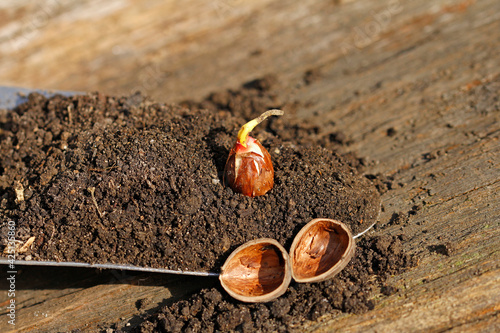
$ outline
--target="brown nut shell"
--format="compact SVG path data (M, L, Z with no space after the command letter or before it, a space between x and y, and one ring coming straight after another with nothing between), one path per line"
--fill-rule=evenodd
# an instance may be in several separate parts
M288 254L284 248L274 239L262 238L245 243L232 252L222 267L219 278L222 286L228 293L231 297L244 302L266 302L274 299L282 295L287 289L291 281L291 272Z
M262 155L254 152L237 153L235 147L232 148L225 166L224 177L224 183L226 183L236 192L252 197L263 195L273 188L274 184L274 170L269 152L263 147L259 141L255 140L255 144L260 148ZM237 157L241 159L241 162L238 166L236 162Z
M320 282L331 278L337 274L346 266L353 256L355 251L355 243L352 235L348 228L341 222L336 220L323 218L318 218L312 220L301 229L294 239L290 251L290 259L293 279L297 282Z

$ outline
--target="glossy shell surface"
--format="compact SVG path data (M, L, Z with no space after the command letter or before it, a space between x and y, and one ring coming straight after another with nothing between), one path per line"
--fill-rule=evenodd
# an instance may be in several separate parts
M255 149L240 153L237 148L238 143L232 148L225 166L224 179L225 184L227 184L236 192L252 197L263 195L273 188L274 184L274 170L269 152L262 146L258 140L254 140L253 144Z

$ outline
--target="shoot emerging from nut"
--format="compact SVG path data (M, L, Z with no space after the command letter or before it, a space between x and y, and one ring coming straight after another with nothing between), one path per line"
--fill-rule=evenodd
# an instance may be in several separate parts
M269 152L261 145L259 141L248 134L260 123L270 116L280 116L285 113L281 110L274 109L265 112L258 117L244 124L238 133L236 142L231 150L225 167L224 180L234 191L251 197L263 195L273 188L274 182L274 170Z

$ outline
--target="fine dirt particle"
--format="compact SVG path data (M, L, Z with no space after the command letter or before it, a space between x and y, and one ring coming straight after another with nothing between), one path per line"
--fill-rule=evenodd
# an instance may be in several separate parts
M409 222L409 217L407 213L399 212L394 212L388 224L389 225L398 225L405 224Z
M306 85L309 85L316 81L319 81L322 77L321 69L319 68L314 68L306 71L303 76L303 80Z
M383 285L381 289L381 293L386 296L389 296L398 292L399 291L398 288L395 287L390 285Z
M428 250L431 252L444 255L449 256L453 255L456 251L456 246L452 244L454 243L448 242L446 242L446 243L428 246Z
M151 304L151 299L149 298L144 298L137 300L135 304L137 309L140 310L144 310L147 306Z

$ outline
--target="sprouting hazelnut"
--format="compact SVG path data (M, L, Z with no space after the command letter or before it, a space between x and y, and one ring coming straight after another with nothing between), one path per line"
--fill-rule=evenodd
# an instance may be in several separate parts
M261 144L258 140L250 136L249 133L254 127L270 116L275 115L283 115L284 111L274 109L264 112L263 114L243 125L238 134L236 142L230 152L225 166L224 177L224 182L230 186L234 191L252 197L263 195L273 188L274 182L274 171L270 154Z

